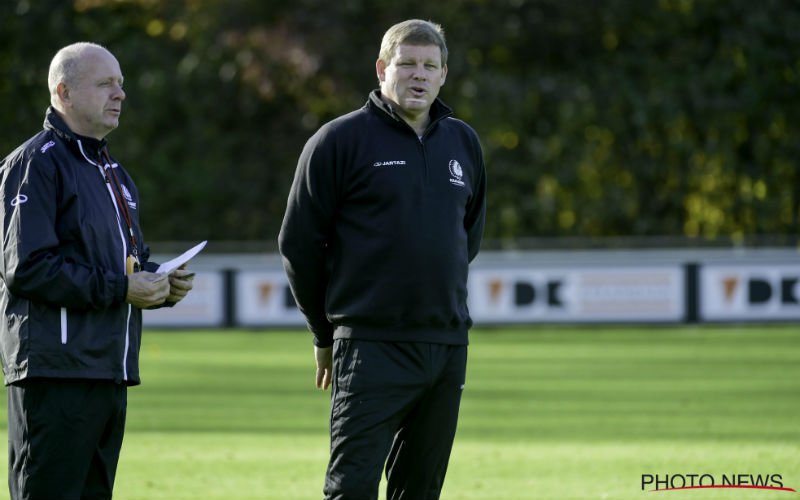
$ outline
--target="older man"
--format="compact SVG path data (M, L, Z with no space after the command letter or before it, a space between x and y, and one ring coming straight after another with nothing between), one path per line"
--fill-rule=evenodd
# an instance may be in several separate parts
M140 230L138 192L130 176L109 154L105 136L118 126L124 98L123 77L118 61L107 49L93 43L78 43L60 49L51 62L48 80L51 101L42 130L0 162L0 220L2 224L2 251L0 255L0 343L9 407L9 488L13 500L110 499L124 431L128 387L140 382L138 368L142 309L179 302L193 286L188 271L179 270L170 275L156 274Z

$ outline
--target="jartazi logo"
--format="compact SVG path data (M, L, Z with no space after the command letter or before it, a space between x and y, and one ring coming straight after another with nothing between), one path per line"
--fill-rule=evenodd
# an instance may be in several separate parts
M28 196L24 194L20 194L11 200L11 206L16 206L27 202L28 200Z
M50 148L56 145L54 141L49 141L40 148L40 152L43 153L44 153Z
M783 478L781 474L774 473L760 474L744 473L715 475L708 473L689 473L685 474L641 474L641 490L650 492L707 489L749 489L796 492L793 488L784 486Z
M393 160L389 161L378 161L374 163L373 162L373 167L382 167L401 166L406 165L406 161L404 160Z
M465 184L462 179L463 175L463 170L460 164L457 160L453 159L454 160L450 160L448 166L451 176L450 180L451 184L463 187Z

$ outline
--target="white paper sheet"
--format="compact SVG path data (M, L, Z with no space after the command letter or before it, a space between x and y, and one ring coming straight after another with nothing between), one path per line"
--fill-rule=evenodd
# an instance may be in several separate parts
M177 257L161 264L156 272L159 273L170 273L184 264L199 253L207 244L207 240L206 240L193 247Z

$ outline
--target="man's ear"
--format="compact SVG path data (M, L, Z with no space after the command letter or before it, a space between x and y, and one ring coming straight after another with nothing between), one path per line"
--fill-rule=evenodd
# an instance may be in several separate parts
M376 62L376 72L379 82L384 82L385 80L386 63L383 60L379 59Z
M442 78L441 85L444 85L444 82L445 84L448 68L446 64L443 67L442 74Z
M68 87L62 82L57 85L56 90L57 94L59 98L62 102L69 102L70 98L70 92Z

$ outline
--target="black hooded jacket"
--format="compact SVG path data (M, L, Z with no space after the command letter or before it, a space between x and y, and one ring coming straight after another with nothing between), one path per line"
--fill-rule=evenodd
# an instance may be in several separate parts
M0 163L0 217L2 240L0 259L0 345L6 385L30 377L108 379L131 385L139 384L138 358L141 335L141 311L125 302L127 291L126 262L130 244L127 226L103 170L113 168L131 218L140 261L146 270L154 270L158 265L146 262L150 252L144 244L139 224L139 202L137 189L127 172L113 160L103 154L107 142L75 135L51 107L44 121L44 130L25 142Z

